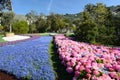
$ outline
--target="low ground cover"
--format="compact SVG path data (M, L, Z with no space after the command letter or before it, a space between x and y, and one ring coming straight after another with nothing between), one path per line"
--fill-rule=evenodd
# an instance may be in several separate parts
M104 46L97 46L90 44L81 42L77 42L70 39L72 38L65 37L64 35L59 35L55 36L55 42L56 46L58 49L57 51L59 55L59 60L60 58L61 62L65 67L67 72L71 74L74 74L73 80L87 80L85 79L92 80L119 80L120 78L120 51L118 49L114 49Z
M13 45L9 45L1 47L0 48L0 56L3 56L0 59L0 69L4 71L8 71L6 72L11 73L17 77L18 79L23 78L26 80L55 80L55 77L54 72L51 65L48 51L49 46L50 42L52 39L52 37L48 36L43 36L45 37L41 37L37 39L28 41L27 42L23 42Z

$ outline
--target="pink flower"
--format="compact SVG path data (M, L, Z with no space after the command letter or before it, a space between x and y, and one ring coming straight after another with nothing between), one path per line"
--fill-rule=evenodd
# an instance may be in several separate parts
M93 74L97 76L101 73L97 70L94 70L93 73Z
M79 71L75 71L75 75L73 76L77 77L81 74L80 73Z
M111 67L107 68L110 70L108 71L113 71L115 70Z
M111 78L115 78L116 76L116 72L110 72L109 74Z
M78 70L80 66L81 65L77 65L75 68L75 70Z
M91 68L92 66L91 67L91 62L87 62L89 63L86 63L85 67L87 68Z
M70 63L71 66L75 66L76 62L72 61Z
M85 70L87 73L91 73L92 71L88 68L85 69Z
M72 65L70 64L72 63L68 62L66 63L67 67L70 67Z
M66 56L65 56L64 60L66 61L70 61L70 57Z
M120 65L116 65L116 69L119 73L120 71Z
M91 74L87 74L86 77L87 75L88 80L90 80L91 76Z
M85 67L81 65L79 68L79 71L85 70Z
M102 63L100 63L99 62L98 67L103 68L104 68L104 64Z
M97 69L98 71L99 67L98 69L98 64L95 62L93 62L92 65L93 69Z
M101 74L103 75L99 77L103 80L114 80L110 78L111 77L105 74Z
M66 70L68 73L72 73L73 72L73 68L71 67L67 67Z
M73 77L73 80L77 80L77 77Z

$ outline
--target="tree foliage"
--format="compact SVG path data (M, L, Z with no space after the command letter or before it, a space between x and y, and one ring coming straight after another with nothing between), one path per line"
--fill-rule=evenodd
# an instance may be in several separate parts
M65 23L62 16L63 15L55 14L52 13L51 15L47 17L47 22L50 23L48 31L52 31L55 32L59 31L65 27Z
M109 8L107 8L104 4L100 3L99 3L95 5L91 4L86 5L85 8L84 12L82 14L81 23L78 27L75 32L76 36L80 38L81 41L86 41L92 43L97 43L109 45L110 44L114 44L114 40L115 36L114 37L115 33L115 30L111 23L112 21L111 22L112 17L112 13L111 13Z
M40 33L42 32L46 32L47 27L46 23L47 25L46 20L46 18L45 20L43 16L40 16L36 22L35 21L37 31Z
M37 12L36 12L33 10L30 11L30 12L25 15L29 24L31 24L35 22L37 20L38 16Z
M29 29L28 24L26 21L15 21L15 23L14 21L12 25L13 27L13 31L17 34L24 34L28 33Z
M5 9L12 11L12 7L11 0L0 0L0 11L4 10Z
M7 31L8 33L9 29L10 23L11 25L14 19L15 13L11 11L8 12L4 12L2 16L2 20L1 23L4 27L4 31Z

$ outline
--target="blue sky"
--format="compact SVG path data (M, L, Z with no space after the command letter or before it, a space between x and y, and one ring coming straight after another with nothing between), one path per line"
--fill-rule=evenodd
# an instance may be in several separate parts
M89 3L93 3L94 4L99 3L103 2L102 3L106 4L106 6L119 5L120 5L120 0L12 0L13 8L14 12L17 14L25 14L31 11L32 10L36 11L37 13L50 14L52 12L62 14L67 14L65 13L72 14L82 12L84 10L84 6Z

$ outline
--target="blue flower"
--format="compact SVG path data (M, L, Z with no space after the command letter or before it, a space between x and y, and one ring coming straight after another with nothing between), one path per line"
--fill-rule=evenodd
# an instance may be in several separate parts
M1 69L10 73L14 74L18 78L25 77L29 77L34 80L55 80L55 77L54 72L49 59L49 55L48 51L49 45L52 39L52 37L50 36L44 36L33 40L25 41L27 42L22 42L17 44L4 46L2 47L0 47L0 57L1 55L0 62L0 69Z

